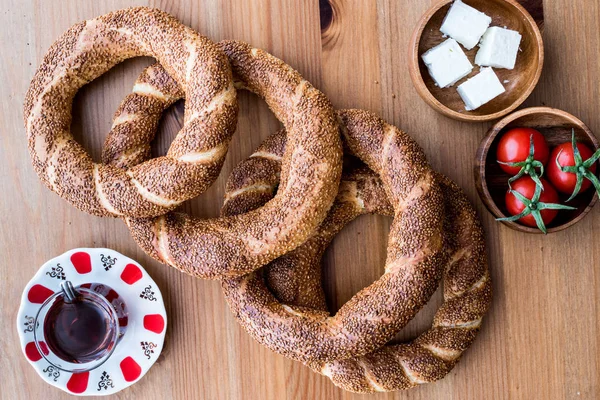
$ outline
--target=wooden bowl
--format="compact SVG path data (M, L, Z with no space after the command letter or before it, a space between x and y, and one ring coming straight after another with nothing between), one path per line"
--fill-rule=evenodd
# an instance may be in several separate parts
M423 53L446 40L439 30L453 0L443 0L424 14L413 34L409 47L409 69L412 80L420 96L434 109L451 118L463 121L478 122L498 119L513 111L526 100L538 83L543 66L544 55L543 42L540 31L531 15L519 4L511 0L462 0L467 4L490 16L492 20L491 26L506 27L521 33L522 39L515 67L511 70L493 68L506 89L505 93L476 110L466 112L465 104L455 88L466 80L479 73L479 68L474 62L479 46L468 51L461 46L475 68L470 75L451 87L443 89L436 86L421 58Z
M506 209L504 200L508 187L509 175L503 172L496 160L497 147L501 137L508 129L519 127L529 127L540 131L545 137L551 149L559 144L571 141L572 129L575 129L577 141L585 144L592 149L598 149L599 145L598 140L584 123L569 113L560 110L547 107L537 107L524 109L507 116L490 129L487 135L482 142L477 152L474 171L476 186L480 197L490 212L497 218L502 218L510 216ZM592 209L598 198L593 186L567 204L577 208L573 211L561 210L555 220L548 224L548 233L561 231L579 222ZM501 222L509 227L522 232L533 233L541 233L540 229L525 226L517 222ZM567 200L569 196L559 193L561 203Z

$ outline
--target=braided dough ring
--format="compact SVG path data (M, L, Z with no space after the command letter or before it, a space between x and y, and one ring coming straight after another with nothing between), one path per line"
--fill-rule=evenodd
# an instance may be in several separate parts
M342 150L335 113L325 96L288 65L271 55L242 42L224 41L217 45L228 57L237 80L236 85L247 89L261 96L289 132L287 149L278 156L278 163L282 163L280 189L275 197L260 209L243 215L205 220L194 218L182 213L173 213L154 218L125 218L135 241L151 256L192 275L207 278L221 278L227 276L238 276L254 270L302 244L324 219L335 198L341 174ZM136 121L145 121L145 132L136 136L145 140L131 141L127 132L122 134L113 129L106 141L104 151L104 163L128 167L147 158L148 144L154 134L158 114L172 102L166 100L151 111L139 102L128 111L137 116ZM181 96L176 83L160 65L153 65L141 75L140 80L144 80L155 90L165 93L165 98L175 99ZM116 115L117 121L121 114L122 105ZM138 124L131 126L131 130L140 129ZM146 76L154 77L150 83Z
M384 346L367 355L326 363L313 362L308 364L312 369L329 377L337 386L350 391L362 393L402 390L443 378L457 363L461 355L475 339L483 317L491 302L491 283L488 271L483 231L475 212L461 189L446 177L438 173L436 177L442 187L446 214L444 225L444 248L447 255L447 264L444 275L444 302L434 317L433 327L410 343ZM251 292L264 292L268 290L294 312L328 312L321 284L321 257L334 237L348 222L361 215L374 213L392 216L393 210L387 199L382 183L372 171L362 168L344 174L337 199L324 223L309 240L293 251L273 261L264 269L262 279L259 275L244 287L235 286L225 291L230 304L241 300L245 302ZM257 156L239 164L233 172L227 186L226 201L221 213L228 215L247 212L261 206L271 196L277 185L278 164ZM260 154L279 154L285 146L285 131L270 136L259 149ZM235 314L245 328L252 319L270 318L262 315L260 310L239 307L234 304ZM258 184L262 189L257 192Z
M129 216L144 217L164 214L186 200L195 197L206 190L219 174L237 118L237 101L230 68L226 56L209 40L162 11L145 7L137 7L120 10L74 25L51 46L38 69L27 92L24 107L24 117L33 165L41 180L52 190L81 210L99 216ZM96 164L86 152L73 138L70 131L72 102L77 90L124 60L136 56L151 56L157 59L187 94L184 125L165 156L150 160L125 170L110 165ZM148 107L162 99L161 93L152 91L143 83L133 88L138 100ZM131 122L137 116L125 113L116 125Z
M367 112L358 110L347 110L338 112L348 146L380 174L390 197L394 199L397 217L392 225L385 275L350 301L333 317L323 312L297 312L277 302L268 291L253 293L257 296L231 302L235 313L237 307L255 310L267 307L271 317L258 321L249 316L246 323L253 336L282 354L304 362L317 360L330 361L368 353L385 344L409 321L429 299L437 287L443 269L442 246L443 205L441 191L421 149L409 136ZM208 241L206 234L196 234L206 226L206 221L198 221L181 214L173 214L163 217L141 220L128 219L129 225L135 239L146 252L156 258L189 273L203 277L239 276L255 270L303 243L317 227L318 223L308 230L301 224L303 241L296 241L281 251L271 249L252 260L235 246L224 247L238 239L229 235ZM251 157L250 164L260 160L277 165L278 171L282 153L287 154L290 142L277 153L260 150ZM274 199L258 210L236 216L236 218L247 218L257 211L262 212L281 196L281 189L288 190L303 182L295 183L292 187L285 181L286 165L284 156L279 187ZM240 288L251 284L255 276L251 275L237 280L228 280L224 285L226 293L242 292ZM298 195L287 199L296 207L305 204L307 199ZM229 50L225 48L236 75L239 64ZM259 193L264 189L259 181L251 190ZM266 174L274 169L258 166ZM277 335L264 335L270 331L277 331ZM290 229L287 223L280 228ZM277 216L269 223L277 223ZM219 223L224 219L209 221ZM166 241L170 246L160 245ZM215 252L219 256L210 258ZM323 222L326 212L319 221Z
M421 149L409 136L370 113L359 110L343 110L338 112L345 141L352 153L359 156L380 178L395 215L390 232L385 273L380 279L357 294L334 315L315 309L289 306L281 303L267 290L259 274L254 273L239 278L223 280L223 289L231 309L245 328L256 340L281 354L302 362L328 362L367 354L382 346L394 337L405 324L409 322L434 293L443 272L444 254L442 250L443 200L441 191ZM276 154L265 148L261 148L231 176L229 198L235 193L234 187L242 187L248 173L256 169L276 173L274 166ZM341 187L339 196L347 196L358 188L354 187ZM329 231L330 225L322 225L321 229ZM257 185L251 185L250 190L256 192ZM346 218L342 215L335 214L336 218Z
M389 341L418 311L432 295L442 274L442 242L443 208L441 191L421 149L409 136L366 111L347 110L338 112L348 147L381 176L397 216L392 226L385 276L357 295L332 318L323 312L302 314L283 306L270 296L252 298L246 308L273 307L272 314L286 318L255 320L251 318L247 322L255 338L261 338L262 332L277 330L277 337L262 337L264 341L281 353L302 361L329 361L369 353ZM325 218L325 212L314 225L300 224L293 227L276 214L264 223L278 224L277 233L296 233L279 247L270 245L268 238L260 237L260 248L252 254L240 251L247 249L247 242L238 245L240 239L226 231L232 219L220 219L208 221L196 220L182 214L173 214L153 219L127 219L133 236L148 254L185 272L202 277L217 278L242 275L255 270L303 243ZM282 153L281 179L276 196L260 209L235 216L244 220L256 212L262 212L299 185L310 185L309 181L296 179L290 186L286 161L290 142L276 154L259 150L250 161L261 159L279 165ZM243 85L256 92L252 79L256 76L270 76L263 72L259 74L245 72L248 55L259 51L252 50L232 51L234 42L227 42L223 47L229 57L235 74L241 76ZM310 199L298 192L283 204L303 209ZM234 293L237 285L243 287L253 276L225 283ZM250 188L259 193L264 189L260 182ZM245 62L240 63L240 53L246 52ZM308 162L306 168L312 171L319 170ZM222 235L208 235L210 229ZM275 319L279 322L276 327L270 326ZM273 109L277 116L281 110Z
M297 312L276 301L268 291L259 291L243 299L231 301L233 312L240 313L236 308L265 311L266 318L258 320L249 315L245 325L254 337L282 354L301 361L330 361L368 353L385 344L406 324L431 297L441 277L443 264L442 240L443 210L441 191L421 149L409 136L366 111L347 110L338 112L346 142L350 149L380 175L394 206L396 217L391 229L385 275L353 298L334 317L322 312ZM276 248L268 237L240 243L240 232L226 231L232 220L225 218L207 221L193 219L183 214L173 214L152 219L128 219L128 224L135 240L151 256L190 274L207 278L222 278L242 275L255 270L303 243L326 217L326 211L311 225L303 224L291 226L291 219L284 220L276 213L264 223L277 225L276 232L288 234L290 238ZM273 203L285 197L283 207L291 205L294 212L305 209L310 198L297 192L292 196L286 195L303 184L312 187L310 181L297 179L291 185L285 160L291 146L289 142L277 154L260 150L252 156L250 162L261 159L279 166L282 153L281 180L274 198L261 208L235 217L242 221L258 212L264 213ZM247 73L249 47L242 50L244 62L240 63L240 51L233 50L232 41L222 47L229 57L235 74L241 77L244 85L254 91L253 77L269 76L263 73ZM225 292L235 296L257 276L251 275L224 283ZM318 171L313 162L305 162L307 171ZM259 181L251 190L260 192L264 189ZM248 243L261 245L247 253ZM269 167L261 170L268 174ZM278 117L279 110L273 109ZM275 331L277 335L266 334Z

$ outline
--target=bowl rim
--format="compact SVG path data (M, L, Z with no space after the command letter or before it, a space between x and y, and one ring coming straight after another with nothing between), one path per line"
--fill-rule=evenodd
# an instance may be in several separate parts
M456 120L468 122L483 122L495 120L503 117L512 112L524 102L531 94L539 82L543 68L545 56L544 48L544 44L541 32L536 22L527 10L520 4L512 0L495 0L502 2L507 3L514 7L531 27L533 30L538 49L538 65L533 78L529 83L524 93L509 106L501 110L491 114L481 115L469 115L455 111L441 103L428 89L420 72L419 44L426 25L435 13L445 6L456 0L442 0L428 9L422 16L417 25L410 40L409 49L409 72L414 85L420 97L434 109L446 116Z
M561 117L573 125L577 126L583 130L593 143L596 149L600 148L600 143L596 137L586 124L578 118L568 112L558 109L550 107L530 107L515 112L500 120L490 128L481 142L476 154L474 172L477 191L480 198L490 213L497 218L502 218L507 217L500 209L490 194L487 184L486 173L485 174L486 165L485 161L492 144L500 132L510 123L524 116L538 114L549 114ZM598 200L598 195L596 192L589 203L580 215L568 222L548 229L548 234L562 231L574 225L583 219L591 210ZM498 221L510 228L522 232L537 234L543 234L539 229L523 225L516 222L504 221Z

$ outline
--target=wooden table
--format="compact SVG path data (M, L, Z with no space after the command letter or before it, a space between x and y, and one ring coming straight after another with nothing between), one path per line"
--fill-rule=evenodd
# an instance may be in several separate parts
M117 396L144 399L338 399L361 398L338 389L327 379L258 345L240 328L228 310L217 282L196 280L153 261L138 249L121 220L95 218L78 211L42 186L30 165L22 119L22 102L31 77L50 44L72 24L125 6L145 4L162 8L214 40L233 38L245 40L284 59L328 95L335 106L370 109L412 134L425 149L432 164L458 182L476 205L486 228L495 298L478 339L457 367L442 381L402 393L372 396L377 398L448 399L600 399L600 250L595 234L600 234L600 213L598 208L573 229L546 237L516 233L495 222L477 197L471 173L475 150L490 125L458 123L435 113L417 95L410 82L406 59L407 44L414 24L433 0L334 0L332 23L320 23L319 1L249 0L158 1L2 0L0 38L2 45L0 124L0 193L1 217L0 250L3 260L0 270L0 399L57 399L69 396L43 383L19 351L15 321L21 289L43 262L71 248L88 246L111 247L143 263L162 289L170 319L166 344L158 364L138 383ZM597 0L545 1L546 64L539 86L526 104L555 106L577 115L600 135L600 38L600 6ZM326 255L326 286L332 307L338 307L382 273L389 221L381 217L364 217L344 230ZM74 133L98 160L100 148L119 101L130 91L136 76L151 60L139 59L120 65L84 89L75 102ZM236 163L248 156L260 141L280 126L264 104L242 93L238 129L221 177L206 194L184 206L185 210L204 218L218 215L226 177ZM182 106L168 112L154 150L163 154L180 126ZM439 294L399 337L407 339L425 329L440 301Z

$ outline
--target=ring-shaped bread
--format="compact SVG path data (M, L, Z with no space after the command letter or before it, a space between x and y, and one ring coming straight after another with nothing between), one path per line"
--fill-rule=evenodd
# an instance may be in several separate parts
M220 172L237 119L237 100L230 67L227 58L215 44L163 11L146 7L137 7L120 10L76 24L61 36L49 49L31 82L24 104L24 117L30 153L34 168L40 178L49 188L81 210L99 216L127 216L144 217L162 215L186 200L196 197L212 184ZM186 93L186 103L183 127L173 142L166 156L151 159L126 169L94 162L84 148L76 142L71 133L71 113L74 96L81 87L98 77L120 62L136 56L150 56L156 58ZM162 95L141 82L133 91L150 104L163 101ZM138 116L125 112L115 125L133 121Z
M432 327L414 340L407 343L386 345L366 355L328 362L307 362L314 370L327 376L338 386L349 391L364 393L402 390L441 379L449 373L465 351L474 341L484 316L490 306L492 289L487 263L483 230L475 212L462 190L453 182L441 174L435 174L443 192L445 212L444 233L445 271L443 279L444 301L435 315ZM271 293L291 312L308 312L328 314L321 279L321 261L323 254L337 233L352 220L363 214L378 214L394 216L381 180L373 172L364 167L344 172L336 201L325 221L303 245L268 264L262 271L240 285L240 279L224 281L225 292L229 303L244 327L249 330L252 320L287 317L272 314L270 307L254 308L252 298L261 292L265 298ZM225 203L221 213L228 215L244 213L261 206L272 196L277 187L279 166L271 157L261 157L267 154L280 154L285 147L285 131L280 131L267 139L252 158L242 162L234 169L228 182ZM270 344L277 338L275 334L259 341L274 349ZM255 337L255 330L250 328L251 334Z
M236 86L252 91L264 99L276 116L288 130L288 148L277 159L282 163L280 188L275 197L260 209L239 216L208 219L194 218L182 213L174 213L152 218L125 218L134 239L152 257L192 275L204 278L220 278L245 274L262 266L300 245L324 219L335 198L341 174L342 151L336 116L327 98L287 64L266 52L252 47L246 43L234 41L223 41L216 45L228 56L235 78ZM144 83L151 89L165 94L163 103L151 107L130 97L126 98L114 118L120 121L124 109L138 117L135 122L127 122L122 131L113 128L108 136L103 153L105 164L129 169L149 155L148 145L154 134L160 113L183 93L160 65L153 65L143 72L136 84Z
M319 310L295 307L280 303L265 287L259 291L262 280L257 273L223 281L223 289L233 312L251 336L275 351L288 357L303 362L329 362L367 354L382 346L394 337L414 316L430 298L438 286L444 267L442 236L444 210L441 190L421 148L410 136L371 113L361 110L338 110L340 128L349 151L360 159L379 176L393 210L394 217L389 234L385 272L377 281L357 293L333 315ZM244 176L243 172L232 176L232 181ZM263 149L259 149L259 154L269 154ZM341 188L340 195L345 195L345 188ZM324 224L320 229L329 229Z
M444 211L441 190L421 149L409 136L370 113L359 110L345 110L338 113L346 143L351 151L378 173L394 208L395 218L391 229L385 273L379 280L355 296L333 316L314 310L299 311L276 301L268 290L243 293L245 288L252 286L258 276L252 274L238 279L225 279L224 287L233 309L252 336L280 353L301 361L331 361L368 353L385 344L407 323L430 298L438 284L443 270L442 228ZM248 255L237 252L237 247L226 247L237 239L223 235L217 240L206 240L208 235L196 233L207 226L206 222L180 214L141 221L128 219L134 237L144 250L158 259L194 275L221 278L250 272L274 259L275 251L233 273L232 263L237 267ZM289 149L289 136L287 143L276 152L260 149L251 158L250 163L265 160L278 166ZM267 207L291 186L282 178L273 200L268 201L264 207L235 217L244 219ZM265 187L260 181L250 187L251 191L260 193L267 189L269 197L273 195L271 187ZM236 75L239 64L231 51L226 50ZM275 178L286 177L285 160ZM296 205L304 204L305 197L288 199ZM244 86L252 88L246 76L242 76ZM229 256L225 265L214 262ZM263 167L260 173L269 173L274 170ZM315 231L316 226L306 235L304 241ZM286 252L297 247L301 243L295 243ZM228 190L230 197L236 193Z

